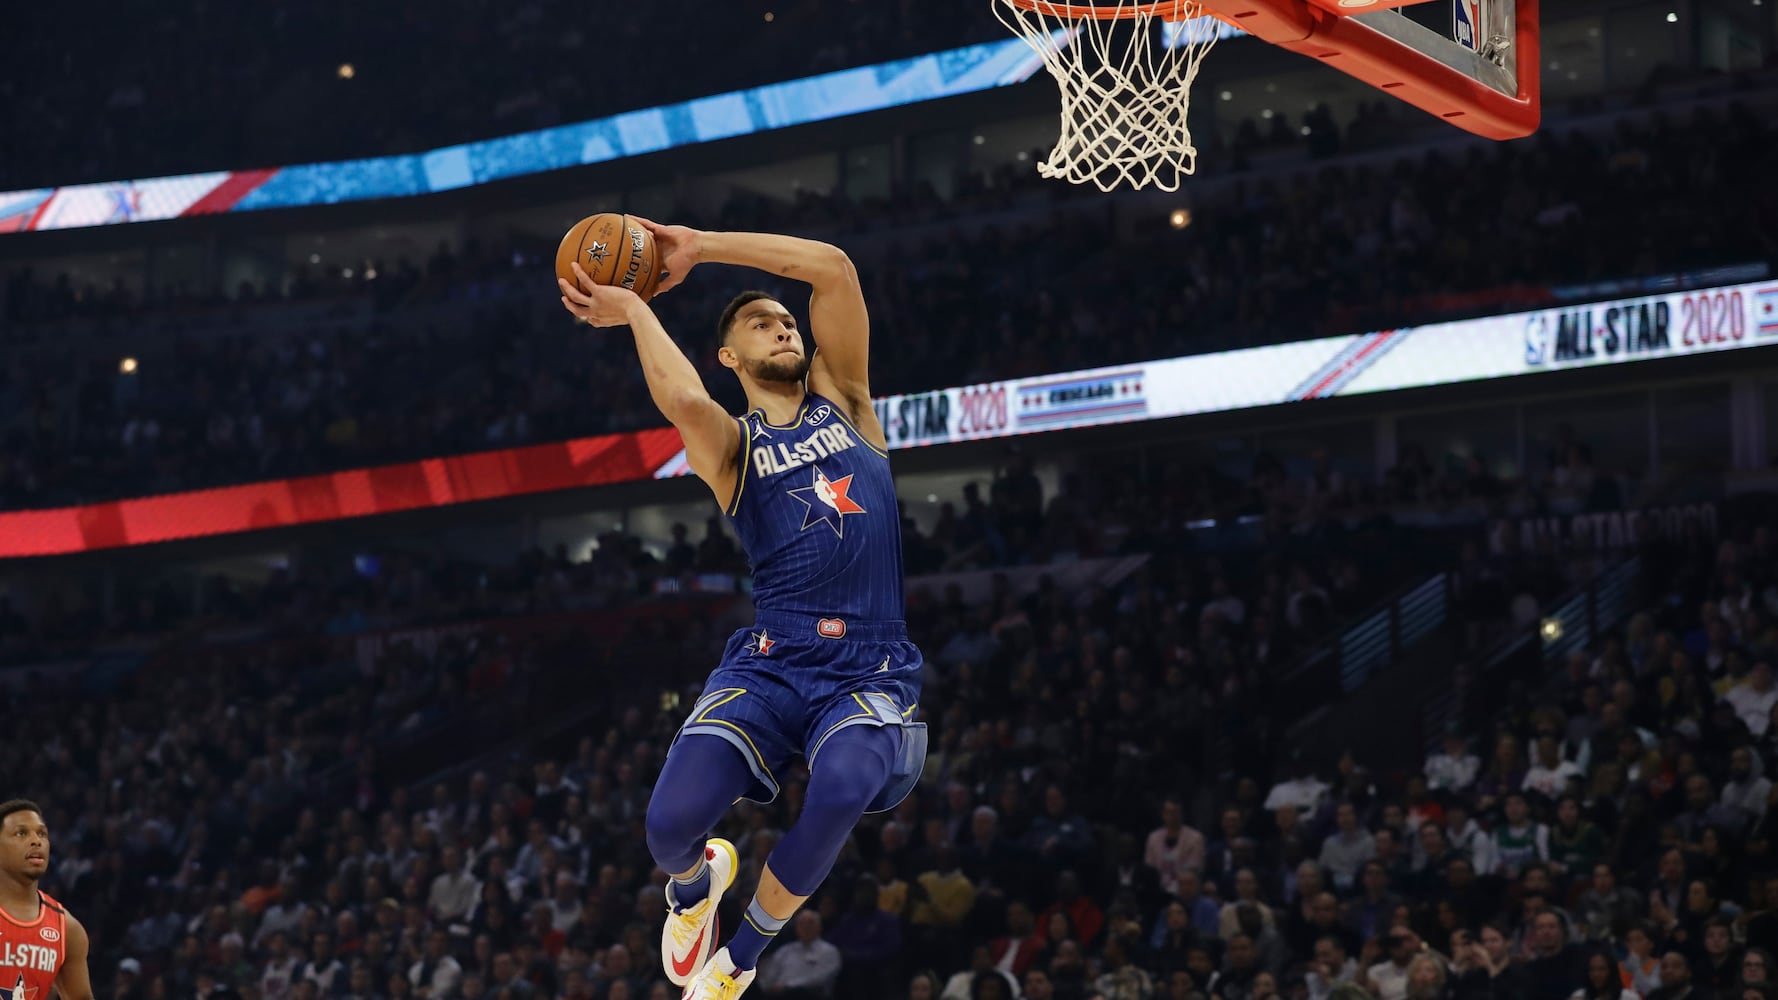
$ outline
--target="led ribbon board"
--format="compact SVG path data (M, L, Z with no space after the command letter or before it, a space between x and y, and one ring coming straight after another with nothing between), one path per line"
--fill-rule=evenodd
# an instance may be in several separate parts
M884 397L875 404L892 449L898 449L1117 423L1132 422L1718 352L1778 344L1778 282L1760 282L1551 309ZM66 508L0 513L0 557L44 556L258 530L690 473L677 431L662 428L305 477Z
M171 219L186 216L332 204L442 192L513 178L965 94L1023 82L1041 67L1037 57L1017 38L831 73L568 125L437 149L423 153L256 170L227 171L0 193L0 233L63 229Z

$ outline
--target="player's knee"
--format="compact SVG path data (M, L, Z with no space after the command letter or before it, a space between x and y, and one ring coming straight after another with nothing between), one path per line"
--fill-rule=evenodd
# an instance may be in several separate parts
M812 773L804 810L819 809L833 816L855 818L862 816L890 777L896 756L898 734L890 728L859 726L835 735L830 746L824 749Z
M681 796L663 794L657 789L648 806L645 817L645 829L647 845L653 857L658 860L677 857L686 853L701 840L704 831L696 829L699 820L696 810Z
M834 780L817 784L812 781L805 801L805 811L817 810L837 818L854 818L862 816L879 790L882 782L880 778L873 780L866 776L860 775L849 781Z

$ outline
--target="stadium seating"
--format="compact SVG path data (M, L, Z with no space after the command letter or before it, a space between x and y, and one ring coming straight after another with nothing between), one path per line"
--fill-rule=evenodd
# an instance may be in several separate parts
M1778 173L1774 125L1741 107L1543 136L1487 152L1337 159L1231 179L1204 194L1186 229L1171 228L1165 215L1133 220L1112 240L1103 239L1104 213L1071 189L1008 169L969 178L948 202L927 189L869 205L814 194L791 206L739 197L706 227L811 231L861 255L878 342L895 344L874 361L873 389L893 393L958 384L1360 331L1543 302L1554 287L1772 260L1778 203L1766 179ZM547 246L470 246L417 261L374 261L348 278L301 267L278 289L157 289L147 301L23 269L10 277L1 307L9 356L0 380L0 508L38 507L300 474L659 424L624 340L569 325L548 285ZM710 270L660 302L663 319L700 358L718 399L737 404L731 379L713 362L708 328L727 296L761 276ZM1717 194L1678 210L1658 192L1704 186ZM1072 248L1066 283L1048 279L1060 248ZM126 352L139 367L118 373Z
M1236 758L1219 774L1207 750L1222 718L1265 711L1265 690L1306 643L1415 569L1363 557L1414 551L1434 565L1456 557L1444 546L1362 536L1254 559L1183 556L1182 527L1131 539L1124 551L1153 551L1148 567L1105 592L1010 588L972 604L916 577L909 621L926 652L934 747L920 795L862 828L813 906L841 960L837 982L800 983L801 995L893 998L927 989L974 997L1006 966L1005 996L1246 999L1363 976L1385 992L1411 974L1419 940L1445 950L1456 927L1486 924L1493 974L1477 952L1438 972L1464 995L1539 996L1599 954L1641 980L1657 975L1632 928L1682 956L1700 980L1729 986L1774 944L1766 885L1771 686L1778 539L1770 521L1733 521L1722 545L1646 541L1642 612L1606 641L1550 665L1496 714L1425 762ZM390 553L375 576L313 571L225 599L200 629L99 690L43 679L6 697L24 732L7 753L14 773L50 764L61 778L45 794L58 845L49 890L76 901L98 944L97 979L118 996L403 997L430 984L442 998L657 996L661 878L642 847L641 819L652 777L737 599L646 599L649 581L678 570L733 569L732 548L689 544L658 561L615 534L586 562L532 552L483 583L425 556ZM930 539L933 567L1006 566L1010 581L1040 574L1055 531L1090 558L1086 537L1122 538L1132 510L1065 491L1033 509L1017 472ZM799 801L796 782L775 805L740 809L723 829L741 845L746 884ZM1496 564L1501 593L1554 593ZM1747 914L1726 954L1711 927ZM792 981L794 966L768 957L764 982ZM638 656L657 672L616 681ZM1137 493L1184 497L1163 478ZM1251 486L1295 491L1260 470Z

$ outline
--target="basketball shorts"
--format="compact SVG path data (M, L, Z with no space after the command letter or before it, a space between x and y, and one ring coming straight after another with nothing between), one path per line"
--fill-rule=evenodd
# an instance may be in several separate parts
M816 768L822 745L836 733L857 725L898 727L902 732L901 751L890 778L867 811L878 812L894 808L916 785L926 756L927 726L916 722L923 659L917 646L908 639L904 622L874 622L761 612L752 626L738 630L727 642L722 660L678 733L714 735L730 743L746 757L755 779L745 798L761 803L773 801L780 791L780 777L798 755Z

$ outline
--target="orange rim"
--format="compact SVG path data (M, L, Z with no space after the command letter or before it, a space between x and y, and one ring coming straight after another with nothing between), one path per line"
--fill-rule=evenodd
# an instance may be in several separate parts
M1134 3L1084 4L1052 3L1047 0L1005 0L1010 4L1021 9L1049 16L1074 20L1108 20L1131 19L1144 15L1158 17L1167 21L1183 20L1196 14L1198 5L1187 0L1165 0L1149 3Z

